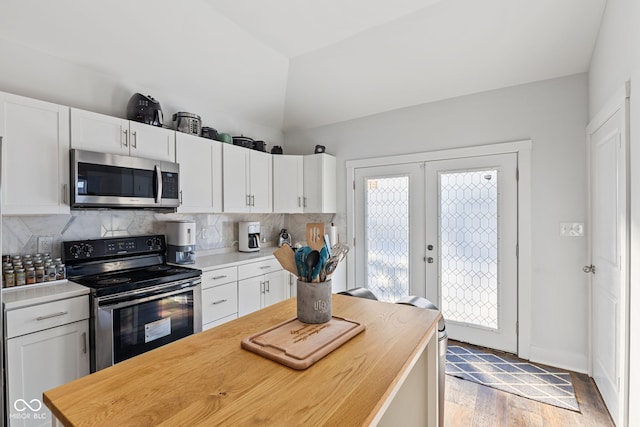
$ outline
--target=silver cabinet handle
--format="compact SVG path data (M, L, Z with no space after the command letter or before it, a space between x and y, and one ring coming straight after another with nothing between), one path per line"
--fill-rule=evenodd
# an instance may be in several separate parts
M251 206L250 201L251 199L250 198L251 196L247 194L246 197L247 198L246 203L247 206Z
M87 352L87 333L85 332L83 332L82 337L83 343L82 350L85 355Z
M270 265L265 265L267 266L262 266L258 268L260 269L268 269L273 267Z
M260 282L260 291L261 293L265 293L265 282L261 281Z
M265 282L266 286L266 292L269 293L270 293L270 281L268 280Z
M137 149L137 133L136 131L132 131L132 137L133 135L132 141L132 145L131 143L132 148Z
M129 146L128 141L129 136L128 134L128 130L124 130L123 132L124 134L124 138L122 143L124 147L128 147Z
M56 317L63 316L69 314L68 311L63 311L65 312L60 312L48 315L42 316L36 318L37 321L40 321Z
M183 203L183 192L184 191L180 190L179 195L179 204L182 205Z
M62 193L63 204L68 204L68 184L63 184L62 189L63 195Z
M301 207L301 198L302 197L298 196L298 202L297 206L300 207Z
M305 195L303 198L303 207L306 208L307 206L307 198Z
M222 279L227 277L227 275L223 275L219 276L216 276L211 279L216 280Z
M214 305L215 305L223 303L228 301L227 299L223 299L221 300L215 301L211 304Z

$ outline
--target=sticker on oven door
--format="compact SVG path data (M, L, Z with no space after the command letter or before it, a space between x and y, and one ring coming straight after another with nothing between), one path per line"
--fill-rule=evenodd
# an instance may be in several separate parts
M171 334L171 318L165 318L146 324L145 325L145 343L147 343Z

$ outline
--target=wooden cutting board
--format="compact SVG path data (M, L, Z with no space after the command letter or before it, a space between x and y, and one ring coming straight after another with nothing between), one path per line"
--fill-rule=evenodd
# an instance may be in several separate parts
M304 370L364 330L365 325L356 321L336 316L332 316L329 322L318 324L309 324L303 323L294 318L274 326L266 330L242 340L240 344L243 348L297 370Z

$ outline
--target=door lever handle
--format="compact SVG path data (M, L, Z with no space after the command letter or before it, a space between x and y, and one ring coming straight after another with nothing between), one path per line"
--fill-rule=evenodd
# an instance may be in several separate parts
M595 274L596 272L596 266L594 265L587 265L589 266L584 266L582 270L586 273L590 273Z

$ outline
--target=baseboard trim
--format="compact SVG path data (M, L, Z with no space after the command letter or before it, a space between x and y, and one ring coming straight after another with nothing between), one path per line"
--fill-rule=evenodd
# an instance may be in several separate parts
M588 356L585 354L581 354L570 352L539 347L531 346L530 349L530 361L536 363L547 365L561 369L565 369L584 374L588 374Z

